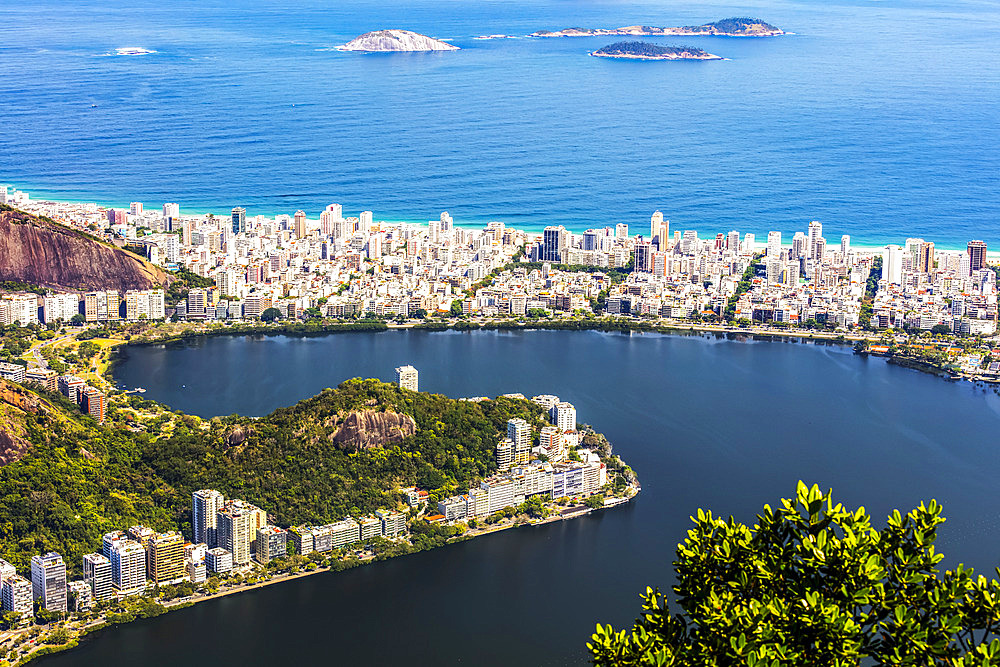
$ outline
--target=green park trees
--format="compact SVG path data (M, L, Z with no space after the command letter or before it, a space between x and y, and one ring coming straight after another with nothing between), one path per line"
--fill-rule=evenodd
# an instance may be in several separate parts
M766 505L753 527L699 510L686 540L677 547L675 595L679 613L670 613L664 594L653 588L645 590L641 615L632 628L618 631L599 624L588 646L594 664L622 666L643 665L680 666L738 665L775 667L781 665L1000 665L1000 640L993 638L1000 626L1000 583L961 566L942 572L936 567L943 557L933 549L938 526L944 521L940 506L933 500L904 515L894 511L883 528L876 530L863 507L853 511L833 502L832 495L800 482L794 499L785 499L776 510Z

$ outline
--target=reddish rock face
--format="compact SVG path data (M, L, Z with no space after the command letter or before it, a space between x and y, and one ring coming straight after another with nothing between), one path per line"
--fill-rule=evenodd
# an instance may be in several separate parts
M391 412L361 411L348 413L331 436L331 440L339 447L365 449L382 446L400 441L416 432L415 421L408 415Z
M85 291L115 289L121 291L133 289L148 289L165 284L169 280L166 272L131 253L99 242L76 230L4 207L0 212L0 281L19 281L42 286Z

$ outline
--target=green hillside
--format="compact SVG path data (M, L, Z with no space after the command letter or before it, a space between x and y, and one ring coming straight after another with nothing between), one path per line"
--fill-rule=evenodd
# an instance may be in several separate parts
M101 426L56 395L23 389L4 381L0 387L1 439L18 440L25 454L0 469L0 556L25 569L32 555L50 550L62 553L72 571L79 571L81 555L98 549L103 533L141 523L158 530L180 529L190 538L190 492L207 486L254 503L274 515L278 523L325 522L398 504L394 488L418 484L438 496L457 492L495 469L493 451L508 418L518 416L540 424L542 409L526 400L502 398L480 402L458 401L439 395L412 392L374 380L352 380L260 419L233 416L203 420L133 396L127 403L109 405L109 420Z

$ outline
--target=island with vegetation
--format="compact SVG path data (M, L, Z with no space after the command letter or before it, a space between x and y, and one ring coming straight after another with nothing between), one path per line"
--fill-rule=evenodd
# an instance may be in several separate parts
M646 60L721 60L722 58L698 48L682 46L667 46L641 41L624 41L612 44L591 52L590 56L609 58Z
M343 51L372 52L411 52L434 51L450 51L459 50L459 47L431 37L407 30L392 29L369 32L361 35L337 49Z
M531 458L541 466L582 466L580 456L606 471L606 483L594 492L554 498L529 495L509 506L468 517L441 517L438 502L487 484L504 483L495 455L511 420L523 421L529 433L539 433L548 416L541 406L518 395L464 400L405 389L375 380L354 379L259 419L234 415L205 419L176 411L135 394L109 388L95 372L88 381L109 392L104 422L82 411L74 401L34 383L0 382L0 556L25 577L33 555L53 552L62 555L70 579L80 579L84 554L101 551L103 535L144 525L159 535L178 532L189 540L193 533L192 492L207 488L253 503L267 513L268 523L275 526L321 526L337 521L364 520L378 510L395 514L406 526L402 532L362 539L331 550L296 553L290 537L288 554L203 579L152 585L139 595L110 597L86 609L56 612L39 605L30 613L5 613L0 620L0 665L14 664L74 645L81 636L93 630L158 614L196 602L322 571L340 570L511 528L573 518L627 501L639 491L635 475L613 451L603 435L581 426L578 441L565 452L566 464L549 463L540 453ZM90 357L102 346L86 340ZM94 368L81 358L79 368Z
M582 37L605 36L715 36L738 37L769 37L787 34L779 28L756 18L741 17L739 18L730 18L697 26L669 27L662 27L635 25L612 29L602 28L568 28L556 31L541 30L530 34L529 37Z

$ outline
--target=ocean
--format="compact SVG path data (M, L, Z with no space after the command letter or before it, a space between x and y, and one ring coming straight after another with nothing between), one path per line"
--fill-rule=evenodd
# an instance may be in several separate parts
M981 0L851 0L828 3L764 0L751 3L590 0L411 0L320 2L185 0L179 2L28 0L0 5L0 180L40 197L114 204L180 202L183 211L224 211L243 204L250 215L320 211L327 203L340 202L347 213L373 209L376 219L426 221L446 210L461 224L499 220L534 232L552 223L578 230L624 222L635 232L647 230L650 213L659 208L675 229L696 229L704 235L735 229L762 237L772 228L790 234L819 219L832 242L849 233L857 244L878 244L919 235L947 247L961 247L973 237L1000 244L1000 68L996 67L1000 4ZM476 34L526 34L540 29L695 24L749 14L795 34L767 39L706 37L644 38L654 42L698 46L728 59L708 62L637 62L591 58L587 52L617 40L611 37L475 41ZM332 49L365 31L393 26L452 40L460 52L358 55ZM106 56L124 46L156 51L142 56Z

